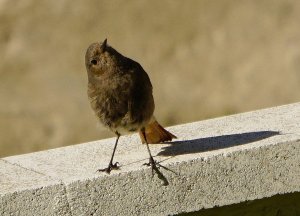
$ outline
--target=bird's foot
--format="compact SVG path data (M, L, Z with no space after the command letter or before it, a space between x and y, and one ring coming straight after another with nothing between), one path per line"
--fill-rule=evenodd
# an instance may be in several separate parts
M162 166L158 163L160 162L155 161L152 156L149 158L149 162L147 163L145 163L142 165L151 166L152 170L152 175L154 170L155 171L156 171Z
M154 166L156 166L154 165L159 163L157 162L152 158L154 157L150 157L149 160L149 162L147 163L142 164L146 166L152 166L150 167Z
M107 168L103 169L98 169L97 172L107 172L105 173L110 174L111 170L118 170L120 166L117 165L119 164L117 161L116 163L112 164L114 163L110 163Z
M162 165L158 162L154 160L152 156L151 156L148 163L145 163L142 165L151 166L152 170L152 178L154 174L154 170L155 172L158 176L158 178L162 180L163 185L165 186L169 185L169 183L165 176L163 174L159 169L159 168L163 168L167 170L169 170L169 169Z

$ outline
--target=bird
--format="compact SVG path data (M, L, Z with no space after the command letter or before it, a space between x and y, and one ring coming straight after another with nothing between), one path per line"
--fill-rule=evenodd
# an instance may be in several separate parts
M157 170L157 162L154 160L150 150L149 145L173 140L176 136L162 127L155 118L154 114L155 105L152 90L152 85L149 76L139 63L123 55L107 43L107 38L102 42L96 42L91 44L87 49L85 56L85 63L88 79L88 97L91 107L102 124L109 129L116 135L116 139L111 158L107 167L103 169L98 169L99 172L105 172L109 174L113 169L119 169L118 162L113 162L114 157L120 136L134 132L138 132L142 143L145 144L149 155L149 163L146 164L152 167L152 169Z

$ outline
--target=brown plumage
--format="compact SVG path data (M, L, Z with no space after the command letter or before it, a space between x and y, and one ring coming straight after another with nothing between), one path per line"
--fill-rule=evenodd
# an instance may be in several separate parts
M110 173L111 169L118 168L117 163L113 164L113 158L117 145L119 137L124 134L131 132L139 132L142 142L147 144L147 148L150 156L150 161L152 168L155 164L148 147L148 143L158 143L166 141L171 141L175 136L163 128L155 119L153 115L154 109L154 101L152 93L152 87L151 82L147 74L144 70L141 65L133 60L122 55L110 46L109 47L106 40L102 43L94 43L90 45L86 52L85 61L88 77L88 95L92 108L102 124L109 128L113 132L117 135L117 139L115 145L112 157L110 162L108 168L98 170Z

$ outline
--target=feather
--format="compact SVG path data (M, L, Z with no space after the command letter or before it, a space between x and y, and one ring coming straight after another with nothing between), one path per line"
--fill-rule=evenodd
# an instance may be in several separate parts
M145 125L145 136L147 137L144 137L144 134L140 131L139 133L142 143L146 143L147 140L148 144L155 144L167 141L171 141L173 138L177 138L177 137L165 129L155 120L147 125L146 127Z

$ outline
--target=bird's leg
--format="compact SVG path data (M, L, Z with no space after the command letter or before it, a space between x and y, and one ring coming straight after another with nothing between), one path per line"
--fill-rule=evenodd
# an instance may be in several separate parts
M117 131L116 133L117 137L113 151L111 158L111 159L107 168L103 169L99 169L96 171L101 172L105 172L109 174L110 174L111 170L115 169L119 169L118 162L114 163L113 162L114 155L115 153L119 138L120 138L120 135Z
M161 165L157 162L154 160L149 147L145 132L145 131L144 127L141 131L144 137L144 138L147 148L149 155L149 163L145 163L144 165L151 166L152 170L152 177L154 173L154 170L158 176L158 178L162 180L163 185L165 186L169 185L169 183L165 176L163 174L158 168L160 167L164 168L168 170L168 169Z
M151 166L152 170L152 174L153 174L153 170L157 171L158 169L157 165L156 167L157 163L159 166L159 163L155 161L151 153L148 142L146 137L145 130L146 129L142 129L141 131L144 137L146 145L149 155L149 163L145 163L144 165Z

